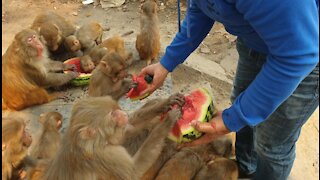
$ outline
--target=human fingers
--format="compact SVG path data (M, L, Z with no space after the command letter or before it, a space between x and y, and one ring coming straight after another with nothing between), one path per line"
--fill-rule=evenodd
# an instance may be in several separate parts
M201 122L194 120L191 122L191 126L192 126L197 130L201 132L208 133L215 133L215 128L210 124L212 123L202 122Z

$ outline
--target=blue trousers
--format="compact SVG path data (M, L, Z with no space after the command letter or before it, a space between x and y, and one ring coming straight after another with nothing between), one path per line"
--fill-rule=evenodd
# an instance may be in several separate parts
M274 113L265 121L254 127L245 127L236 133L236 156L240 169L249 174L256 172L253 179L262 180L284 180L288 178L295 159L295 146L300 134L301 128L315 110L319 104L319 64L299 85L292 95L280 105ZM249 86L261 69L266 60L266 55L256 52L249 48L238 38L237 44L237 48L239 55L239 59L236 73L233 85L231 100L233 102L237 96Z

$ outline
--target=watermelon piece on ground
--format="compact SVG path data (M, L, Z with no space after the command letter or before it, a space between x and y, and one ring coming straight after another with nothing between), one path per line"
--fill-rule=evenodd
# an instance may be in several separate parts
M169 134L168 138L178 143L182 143L189 142L198 138L203 134L196 130L190 124L191 120L196 120L202 122L207 122L212 119L214 115L217 111L214 106L213 99L206 88L199 88L194 91L189 95L185 96L185 104L182 108L182 115L180 119L176 123Z

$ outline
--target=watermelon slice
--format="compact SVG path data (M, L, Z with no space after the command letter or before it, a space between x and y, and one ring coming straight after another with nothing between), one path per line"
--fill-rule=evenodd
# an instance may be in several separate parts
M82 72L80 65L80 59L79 57L75 57L65 61L64 63L67 64L72 64L76 65L77 71L78 72L80 72L80 75L76 78L70 81L70 85L71 84L75 86L83 86L88 85L90 80L91 74L92 73L86 73ZM69 71L64 71L64 73L66 73Z
M212 118L217 111L214 106L212 98L207 89L203 88L199 88L194 91L189 95L185 96L185 103L182 109L182 116L176 123L169 134L168 138L178 143L182 143L189 142L200 137L202 133L196 130L190 124L191 120L196 120L202 122L207 122L212 119Z
M137 85L135 88L129 89L131 90L127 93L127 97L134 101L139 100L141 100L149 96L149 93L143 94L145 95L140 95L140 93L144 90L148 88L149 84L151 84L153 77L150 75L141 76L137 76L133 75L132 77L132 81L138 84Z

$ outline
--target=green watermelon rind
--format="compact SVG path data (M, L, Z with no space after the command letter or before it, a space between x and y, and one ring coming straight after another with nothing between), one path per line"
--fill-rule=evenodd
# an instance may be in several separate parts
M70 83L71 85L76 86L85 86L89 84L90 78L92 74L81 73L79 76L79 77L76 78L71 80ZM65 72L66 74L66 71Z
M131 101L135 101L142 100L150 95L151 94L147 93L146 94L136 97L132 98L131 96L130 99Z
M207 101L203 104L201 110L202 108L201 116L199 119L200 122L208 122L213 116L216 112L216 111L213 104L213 99L207 89L204 88L200 88L196 90L198 90L202 91L205 95L207 97ZM184 129L179 138L170 133L168 137L169 139L178 143L182 143L189 142L202 136L203 133L200 132L195 129L195 128L190 126L189 128L185 129ZM183 137L185 136L193 136L193 138ZM208 111L211 109L212 112Z

